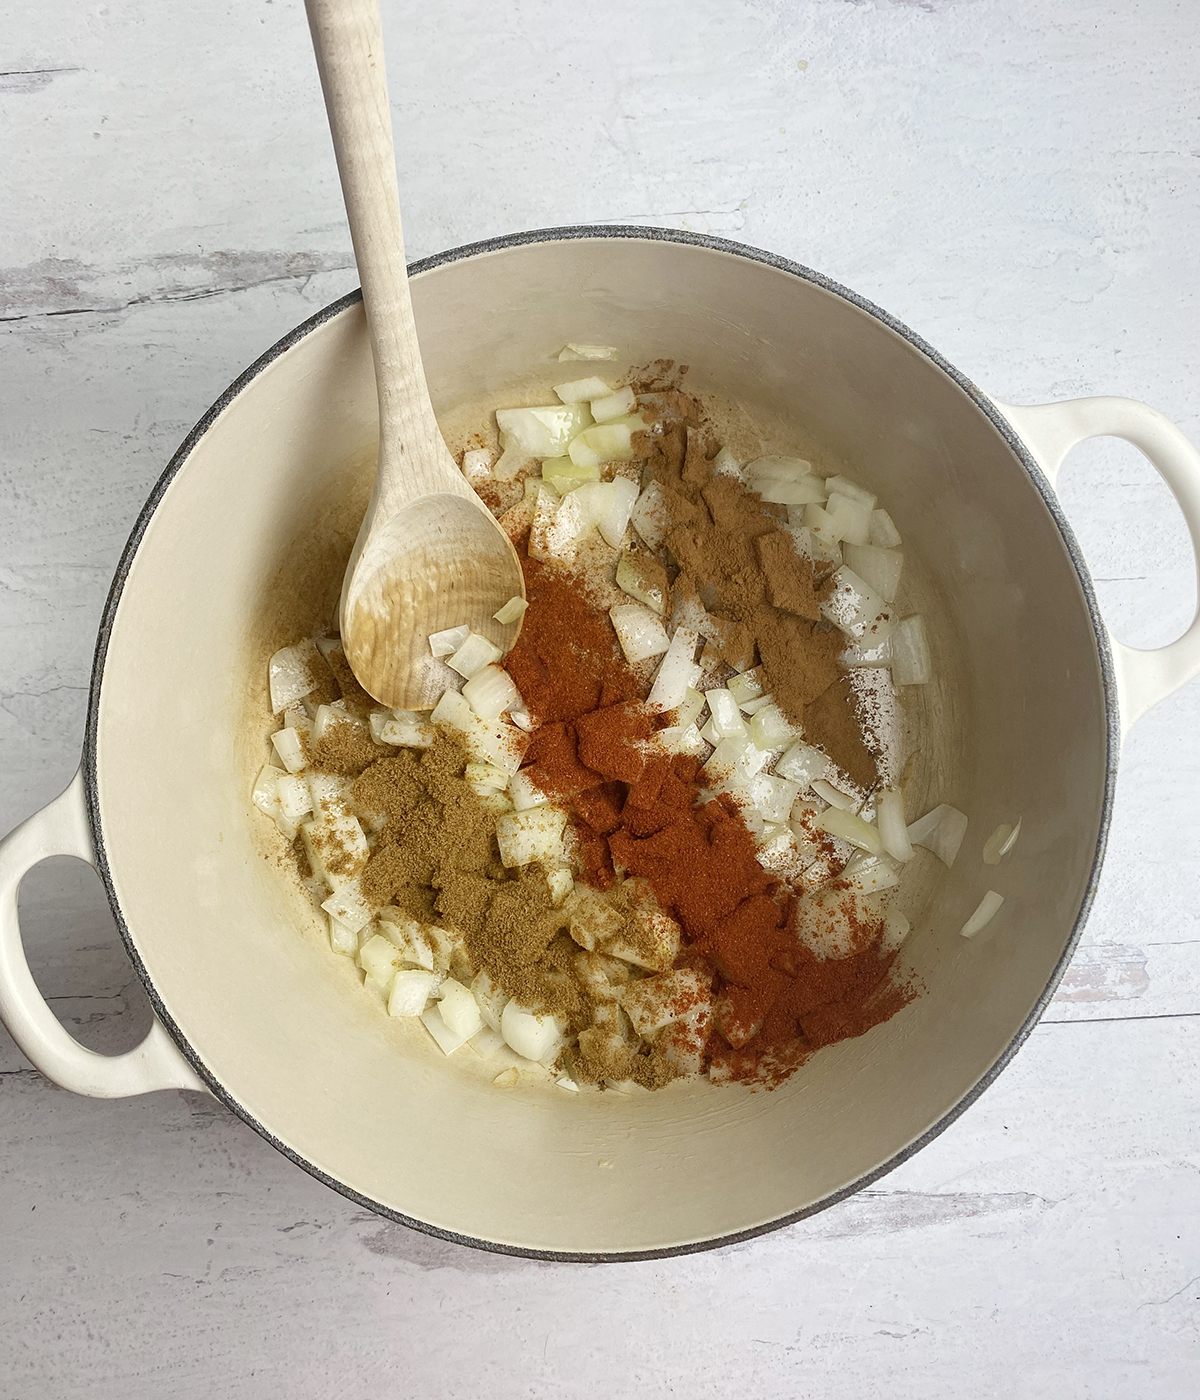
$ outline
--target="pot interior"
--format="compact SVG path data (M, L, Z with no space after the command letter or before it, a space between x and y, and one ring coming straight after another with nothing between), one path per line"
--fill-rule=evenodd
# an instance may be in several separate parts
M797 446L876 491L899 525L907 561L900 611L923 611L930 626L937 681L906 692L919 756L909 818L944 800L967 812L971 828L952 871L919 854L902 905L915 919L899 968L925 989L905 1010L861 1038L820 1050L788 1084L770 1093L678 1083L655 1095L569 1094L545 1084L500 1091L467 1049L447 1061L418 1026L391 1021L361 991L357 970L338 957L248 794L267 754L266 660L271 650L326 625L369 485L376 439L374 383L361 304L345 304L279 354L223 405L165 488L128 570L108 641L96 718L95 795L110 884L132 947L167 1018L235 1107L310 1168L375 1206L438 1230L517 1250L616 1255L687 1247L767 1226L861 1184L947 1118L1003 1058L1055 979L1088 892L1102 836L1109 755L1101 662L1084 592L1059 528L1013 449L954 377L882 320L817 282L725 249L660 239L597 236L504 244L430 266L413 279L413 297L432 395L450 440L473 431L487 403L536 401L571 368L555 362L567 340L620 345L624 367L667 357L688 365L688 388L718 393L762 429L763 446ZM981 864L981 846L996 825L1021 818L1020 842L998 869ZM1001 915L973 941L957 933L988 887L1006 896Z

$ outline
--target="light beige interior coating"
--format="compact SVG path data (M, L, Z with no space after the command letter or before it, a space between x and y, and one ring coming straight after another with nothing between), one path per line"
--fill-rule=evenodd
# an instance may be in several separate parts
M99 815L113 882L129 932L164 1006L203 1063L247 1114L318 1170L382 1206L443 1230L523 1249L616 1253L681 1247L768 1224L856 1183L932 1128L991 1069L1030 1014L1068 943L1097 849L1107 750L1098 653L1081 588L1053 520L1009 447L964 391L909 343L843 299L781 270L720 251L669 242L609 238L527 244L444 264L414 279L413 298L434 403L441 414L535 375L558 382L557 350L568 340L618 344L630 364L667 356L689 364L689 385L719 391L823 444L891 509L916 567L910 603L929 612L940 682L922 696L922 763L932 798L962 806L972 823L957 865L939 883L902 956L927 991L882 1028L818 1053L790 1083L770 1094L678 1084L657 1095L571 1095L547 1085L500 1091L484 1075L375 1011L270 853L248 794L265 746L246 716L264 707L266 638L272 627L314 626L329 612L309 586L349 549L375 439L375 394L361 306L347 307L269 365L234 399L190 454L146 528L116 615L101 691L97 758ZM980 864L981 845L996 824L1022 818L1019 845L998 870ZM957 932L989 886L1008 901L994 925L971 942ZM937 711L950 715L949 742L935 743Z

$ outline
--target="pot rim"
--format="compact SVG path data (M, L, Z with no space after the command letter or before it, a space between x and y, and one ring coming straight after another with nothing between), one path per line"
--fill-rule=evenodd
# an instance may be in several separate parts
M677 1257L747 1241L795 1223L843 1201L889 1174L947 1129L976 1101L1011 1061L1044 1013L1073 955L1094 900L1112 813L1120 739L1116 681L1109 641L1083 555L1051 485L1016 432L986 394L912 330L867 299L818 272L783 257L730 240L692 232L628 225L582 225L526 231L482 240L429 256L408 265L410 277L464 259L529 244L588 239L621 239L689 245L736 256L790 274L844 300L900 336L956 383L1001 435L1035 487L1058 530L1083 593L1100 663L1106 723L1105 778L1096 846L1080 906L1064 951L1035 1005L1000 1056L972 1088L919 1137L870 1172L808 1206L744 1230L674 1246L628 1251L559 1251L504 1244L441 1228L385 1206L335 1179L283 1142L231 1095L207 1067L172 1018L134 944L117 899L100 820L96 761L99 703L107 651L121 597L144 533L166 490L202 438L228 406L265 368L319 327L362 299L361 288L341 296L286 334L235 379L192 428L166 466L139 513L116 569L100 622L89 688L87 719L81 764L96 865L125 949L158 1017L178 1048L215 1097L293 1163L346 1198L390 1220L439 1239L497 1254L559 1262L633 1262Z

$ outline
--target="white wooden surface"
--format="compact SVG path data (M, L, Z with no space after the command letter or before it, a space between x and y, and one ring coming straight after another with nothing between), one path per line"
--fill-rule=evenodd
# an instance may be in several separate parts
M1010 1069L946 1135L868 1193L763 1241L667 1263L587 1267L520 1262L442 1244L364 1213L312 1181L211 1100L176 1092L118 1103L84 1101L50 1087L2 1040L3 1257L0 1392L6 1397L477 1397L625 1395L1163 1397L1200 1393L1200 686L1194 685L1143 720L1126 751L1106 872L1084 944L1052 1009ZM1015 403L1109 391L1148 399L1200 440L1197 370L1200 12L1191 0L1021 0L692 0L414 4L385 4L410 255L513 229L588 221L630 221L714 231L783 253L838 278L903 318L990 392ZM277 337L356 281L299 0L216 0L98 7L64 1L9 10L0 32L2 366L0 370L0 830L47 801L69 780L80 747L92 641L112 569L140 504L180 438L230 379ZM1063 491L1118 635L1148 645L1179 632L1194 603L1191 554L1169 498L1131 448L1094 443L1067 464ZM30 875L21 903L34 970L65 1022L97 1049L132 1045L149 1017L90 872L63 860Z

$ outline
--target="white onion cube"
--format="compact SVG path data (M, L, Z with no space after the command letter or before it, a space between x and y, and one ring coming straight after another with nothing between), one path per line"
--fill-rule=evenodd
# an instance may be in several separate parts
M658 482L652 480L636 499L630 515L630 520L641 539L652 549L657 549L661 546L669 523L665 497Z
M603 380L597 377L588 377L554 386L554 392L564 404L574 404L593 399L607 397L613 393L612 388Z
M590 399L590 412L598 424L607 422L632 413L636 407L636 396L633 389L628 386L614 392Z
M289 773L294 774L302 770L307 764L302 737L296 728L288 727L278 731L272 735L272 743L280 760Z
M927 684L932 678L931 656L924 621L920 614L915 614L897 623L890 636L893 681L897 684Z
M472 632L449 659L448 664L468 681L487 666L499 660L503 654L501 650L485 637Z
M444 1054L451 1055L466 1043L467 1038L459 1035L447 1026L441 1014L438 1003L433 1003L420 1013L420 1019L432 1037Z
M320 905L330 916L356 933L373 919L376 910L363 896L357 878L348 880L342 884Z
M508 1045L518 1054L529 1060L543 1062L553 1059L561 1049L566 1028L558 1018L547 1015L540 1016L510 1001L505 1005L501 1018L500 1031Z
M960 931L962 936L969 938L981 931L994 917L1004 902L1004 898L996 892L988 890L979 905Z
M666 652L669 646L669 640L661 620L649 609L639 604L614 605L610 610L610 616L626 659L632 664Z
M903 567L903 555L892 549L881 549L868 544L860 545L847 542L842 549L846 565L888 602L894 601Z
M521 702L520 692L508 674L501 667L490 663L478 671L465 684L461 693L480 717L485 720L497 720L503 713Z
M799 731L788 719L781 707L774 700L756 707L750 719L750 735L755 745L761 750L774 750L790 743L798 736Z
M698 634L686 628L677 627L660 665L646 703L650 709L662 712L676 710L683 704L689 690L700 677L700 669L693 659L699 640Z
M638 493L636 484L624 477L616 477L612 482L603 484L609 487L606 508L596 513L596 523L603 538L613 548L619 547L624 536Z
M380 730L380 741L389 745L424 749L432 747L435 739L434 727L430 721L413 713L402 714L394 712L392 717L383 723Z
M822 614L853 639L863 638L870 628L872 635L883 638L886 618L890 618L885 600L850 569L844 565L835 571L832 577L832 590L820 604Z
M502 863L509 868L524 866L534 861L555 865L561 863L562 849L562 838L566 823L567 813L561 808L548 805L503 814L496 823L496 837Z
M269 659L268 672L271 709L276 714L311 693L320 682L321 676L326 670L316 645L311 639L296 645L280 649Z
M421 1016L438 982L438 975L432 972L418 969L406 969L395 972L387 1005L388 1015L395 1017L406 1017Z
M329 921L330 942L332 951L340 955L353 957L357 953L359 942L358 934L342 923L331 915Z
M493 615L494 620L504 625L512 624L523 616L529 605L525 598L518 596L513 596Z
M448 629L429 635L429 644L432 655L439 658L451 656L466 640L470 633L470 627L466 624Z
M454 979L448 977L438 989L439 1007L443 1021L450 1031L467 1039L476 1034L483 1024L477 1003L470 990Z

